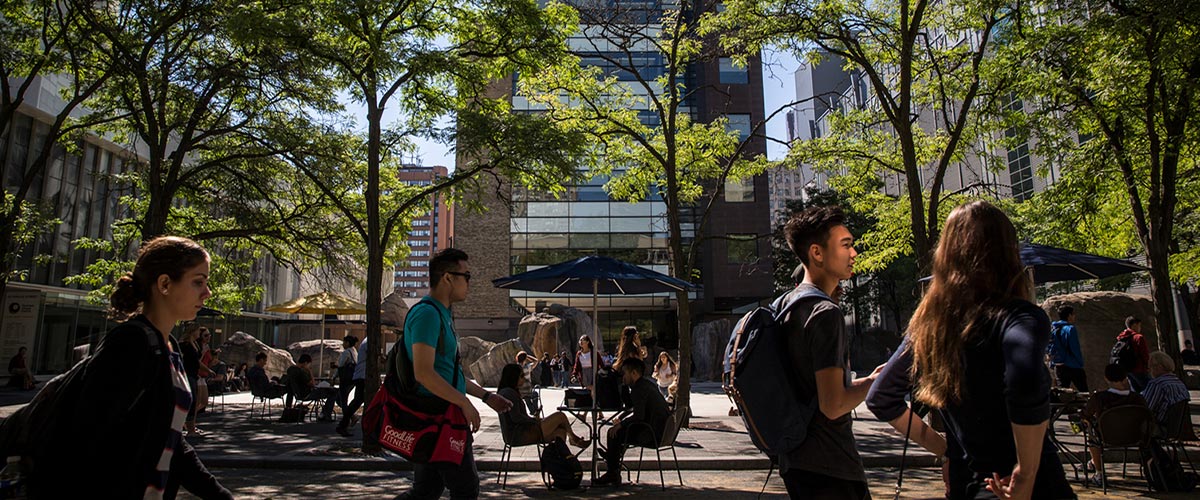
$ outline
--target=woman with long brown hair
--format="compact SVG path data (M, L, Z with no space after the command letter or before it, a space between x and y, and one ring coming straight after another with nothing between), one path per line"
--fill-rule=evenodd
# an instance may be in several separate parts
M1046 432L1049 418L1050 378L1042 360L1049 339L1050 321L1046 314L1030 301L1031 284L1021 261L1015 228L1003 212L987 202L975 201L955 208L948 217L934 256L932 282L910 322L906 336L871 390L866 403L876 416L931 452L947 457L946 477L948 498L1075 498ZM947 424L945 438L913 416L903 398L911 392L914 399L937 409Z

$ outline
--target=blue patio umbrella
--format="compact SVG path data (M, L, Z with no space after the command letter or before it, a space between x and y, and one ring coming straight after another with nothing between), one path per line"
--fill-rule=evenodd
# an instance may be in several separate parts
M695 289L695 285L679 279L606 256L592 255L518 274L493 280L493 284L499 288L569 294L591 294L593 298L593 330L598 336L598 295L602 293L608 295L632 295L665 292L673 292ZM597 448L593 447L593 480L597 474L598 462ZM598 439L598 427L593 417L592 440ZM599 363L592 363L594 381ZM595 394L593 390L593 413L597 411Z
M1148 268L1126 260L1104 257L1031 243L1025 243L1020 251L1022 261L1031 274L1033 281L1038 284L1063 281L1097 279L1148 270Z
M1030 243L1026 243L1021 245L1020 256L1026 270L1034 284L1041 284L1054 282L1105 278L1118 275L1149 270L1147 268L1127 260L1112 258ZM932 275L919 280L925 282L932 280Z
M667 275L607 256L591 255L518 274L493 280L494 286L507 289L568 294L593 294L593 332L598 332L598 295L632 295L689 290L697 288L693 284Z

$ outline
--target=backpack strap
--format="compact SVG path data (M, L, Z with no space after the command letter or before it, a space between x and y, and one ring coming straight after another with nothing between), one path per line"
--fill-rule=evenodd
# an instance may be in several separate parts
M780 323L792 309L805 300L815 298L828 301L833 302L831 298L821 290L814 287L805 287L802 289L798 287L796 289L781 296L772 304L773 308L776 312L775 320Z
M388 376L395 374L397 378L396 388L398 393L410 393L410 388L405 387L404 378L399 372L399 363L395 357L390 354L388 360ZM434 304L423 301L413 306L414 307L424 304L434 308L439 321L439 334L435 351L440 354L444 349L446 330L445 321L440 312ZM393 354L399 349L399 355L405 356L409 361L410 367L412 362L406 347L403 329L396 347L392 349ZM460 356L456 351L453 379L451 385L456 387L460 374ZM411 381L411 391L415 393L417 385L414 374ZM387 381L385 376L385 386Z

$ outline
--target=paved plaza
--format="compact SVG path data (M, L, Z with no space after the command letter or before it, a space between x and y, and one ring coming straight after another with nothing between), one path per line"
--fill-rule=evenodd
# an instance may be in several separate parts
M366 456L361 451L361 433L349 439L334 433L335 423L309 422L293 424L278 422L278 400L271 420L251 420L249 393L229 394L198 419L207 436L189 440L218 478L240 498L387 498L405 490L412 480L407 462L395 456ZM666 475L667 491L661 490L652 450L648 455L640 483L616 488L597 488L567 492L547 490L540 482L535 446L514 449L507 489L502 490L496 483L502 447L497 414L473 399L483 418L481 430L475 434L475 448L485 498L628 498L755 498L763 489L769 463L750 443L739 417L728 417L730 404L717 384L698 384L693 395L694 416L691 428L680 431L677 449L684 487L673 471ZM862 405L856 410L855 431L875 498L892 498L902 451L902 440L888 425L876 421ZM935 498L941 496L940 469L933 467L933 457L921 449L908 448L903 498ZM1148 495L1135 462L1129 464L1129 479L1121 479L1119 456L1110 456L1110 498L1194 498L1190 494ZM5 416L20 406L13 399L30 393L0 392L0 416ZM764 498L786 498L784 486L775 474L765 486ZM1062 422L1056 427L1070 449L1082 450L1082 440ZM562 399L562 390L542 390L546 408L556 407ZM1081 498L1103 498L1098 489L1086 489L1074 483ZM586 470L590 465L590 449L580 456ZM637 457L636 449L627 454L627 463L634 466ZM587 429L576 421L576 432L583 434ZM1200 450L1192 449L1192 455L1200 459ZM1193 401L1200 401L1200 394L1193 392Z

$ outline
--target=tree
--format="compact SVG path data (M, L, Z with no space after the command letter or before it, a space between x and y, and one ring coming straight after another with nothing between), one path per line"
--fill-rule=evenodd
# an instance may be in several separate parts
M479 0L465 3L445 0L408 0L395 3L358 1L348 2L320 1L292 8L280 20L279 31L288 43L317 60L338 86L366 108L367 137L360 138L331 129L320 135L329 141L286 156L332 199L366 249L366 295L368 345L366 393L369 397L378 390L382 277L385 264L404 251L395 235L407 231L410 220L428 208L435 194L461 197L482 186L479 175L494 175L546 189L561 189L560 180L571 177L583 143L538 116L509 115L506 96L488 96L488 85L517 71L535 71L558 53L566 36L566 12L552 3L543 10L530 0ZM429 186L404 186L395 175L403 153L417 134L455 143L460 160L454 174ZM438 131L429 126L439 116L448 114L458 117L455 131ZM390 107L402 109L403 119L389 129L384 122L384 111ZM360 189L338 190L326 183L328 179L359 180Z
M62 89L60 107L54 108L44 143L36 154L17 159L6 168L14 170L0 180L0 294L2 296L9 280L20 276L21 270L16 269L16 259L37 236L50 230L59 223L51 209L43 206L42 200L29 200L29 195L61 144L71 149L82 139L82 132L104 120L81 110L81 104L92 96L111 76L112 65L96 58L95 48L80 32L78 12L64 3L45 1L5 2L0 9L3 15L0 27L0 143L13 133L14 118L32 92L38 92L45 78L69 79L70 83Z
M965 162L970 154L990 156L993 144L984 140L996 123L993 118L1016 81L1011 66L1019 60L1007 41L1021 25L1025 6L1020 2L902 0L895 2L755 0L727 0L723 23L734 33L722 42L733 51L753 53L770 44L809 58L819 58L821 52L844 58L847 71L859 72L864 83L861 102L831 116L829 131L820 138L793 145L787 160L796 164L805 163L842 176L833 186L850 197L858 209L871 212L882 222L878 232L864 235L864 244L871 248L861 263L867 270L880 269L899 255L913 254L922 272L929 271L942 222L959 195L991 189L984 183L969 183L956 192L947 191L947 173L953 164ZM890 196L871 186L881 177L893 177L902 196Z
M261 290L250 282L250 261L269 253L279 262L300 269L346 250L339 228L329 217L328 201L280 156L303 143L288 128L308 121L312 112L336 109L336 101L322 87L325 81L319 72L304 71L312 63L270 38L269 21L279 13L271 5L201 0L188 0L167 5L155 2L127 2L116 5L68 2L80 16L80 29L97 49L101 59L121 69L85 105L112 121L95 132L108 134L142 157L127 180L135 192L123 201L131 208L129 218L118 222L111 241L85 239L75 242L76 248L99 250L103 257L91 262L86 272L68 282L97 287L92 296L100 300L112 275L128 270L129 250L160 234L179 234L205 243L214 256L214 278L225 278L213 301L229 309L257 301Z
M1173 314L1172 279L1195 277L1195 265L1180 265L1191 277L1172 271L1172 264L1196 256L1195 240L1182 241L1176 227L1194 235L1196 219L1180 210L1197 206L1196 179L1200 174L1195 155L1200 137L1200 122L1195 115L1200 106L1200 48L1194 44L1200 17L1189 1L1079 0L1044 5L1043 22L1022 42L1033 48L1029 77L1022 91L1036 98L1039 112L1027 126L1045 151L1063 152L1064 170L1105 199L1124 199L1128 207L1123 217L1128 218L1148 265L1161 349L1178 359L1179 347Z
M611 176L606 188L612 198L633 201L644 200L653 192L665 201L671 275L687 280L697 279L697 252L704 239L706 222L726 183L740 182L766 170L765 157L748 158L747 147L762 136L759 123L744 140L727 128L727 119L722 117L705 124L692 118L691 104L706 88L687 84L694 66L721 56L701 14L715 10L715 2L682 2L650 8L622 3L578 3L580 23L587 31L584 43L550 71L521 75L519 91L555 122L590 135L596 154L605 158L591 174ZM690 396L692 309L687 290L675 292L679 338L678 406L688 408ZM583 56L600 61L601 65L581 66ZM662 63L647 63L648 58L661 58ZM694 230L694 238L684 235Z

